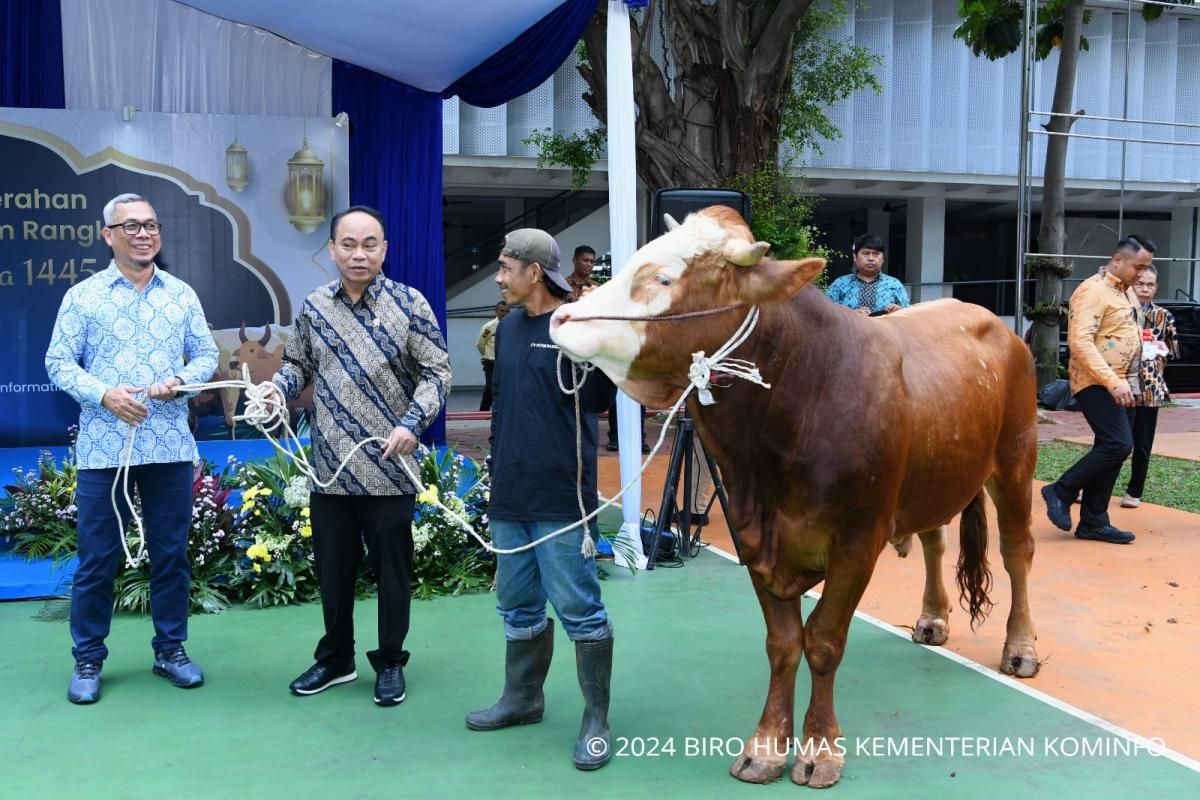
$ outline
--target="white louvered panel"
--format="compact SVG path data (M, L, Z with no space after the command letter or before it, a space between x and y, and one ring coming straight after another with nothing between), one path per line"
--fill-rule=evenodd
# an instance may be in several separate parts
M990 119L998 109L989 97L977 97L972 91L975 85L971 80L970 62L978 60L962 42L952 37L959 21L954 0L934 0L932 7L930 82L929 99L929 169L938 172L964 172L968 162L983 165L987 160L979 145L995 148L995 120ZM978 87L986 91L995 88L990 80Z
M1123 42L1120 55L1117 54L1113 34L1113 15L1105 11L1095 13L1083 32L1089 43L1089 49L1080 53L1074 98L1070 107L1072 112L1083 108L1091 116L1120 116L1120 77L1112 75L1111 65L1114 59L1123 59ZM1110 168L1111 146L1103 141L1072 137L1068 149L1068 175L1081 178L1103 178ZM1111 135L1108 123L1089 120L1086 116L1072 126L1072 133L1094 135ZM1047 104L1043 109L1048 110L1053 106ZM1054 73L1046 76L1053 81ZM1041 118L1038 122L1045 122L1049 118ZM1116 165L1119 174L1119 160Z
M872 3L861 7L855 18L855 40L857 44L880 56L882 61L877 75L884 91L878 95L870 91L860 91L855 98L851 131L851 168L882 170L891 169L890 124L891 103L894 75L903 79L904 71L894 63L892 5L887 2Z
M1125 117L1132 119L1145 119L1142 84L1145 78L1146 54L1146 23L1136 10L1132 16L1132 27L1129 51L1129 84L1128 107ZM1125 68L1126 15L1113 13L1113 76L1111 105L1114 116L1122 116ZM1140 180L1141 162L1144 145L1130 142L1127 146L1125 175L1127 180ZM1140 138L1155 138L1147 133L1160 126L1144 126L1139 123L1115 124L1118 131L1112 135ZM1121 174L1122 145L1115 142L1108 144L1111 178L1119 178Z
M1174 81L1174 118L1182 122L1200 125L1200 20L1184 19L1178 23L1178 43L1177 74ZM1172 159L1173 167L1170 180L1200 183L1200 128L1164 128L1172 132L1171 138L1177 141L1194 142L1197 146L1179 146L1172 148Z
M539 148L532 144L527 144L523 141L535 130L553 129L554 125L554 75L533 90L511 101L506 104L507 128L507 155L535 157Z
M890 134L891 153L890 168L900 170L927 171L929 162L930 108L932 104L930 85L932 44L931 0L896 0L894 8L892 85L890 95L890 117L883 126Z
M464 155L481 155L502 156L507 155L507 114L505 105L486 109L463 103L460 106L460 152Z
M832 140L821 140L819 154L810 146L796 159L817 167L844 168L850 166L852 153L854 97L850 97L826 109L826 116L842 135ZM855 44L855 4L848 4L846 16L841 26L830 33L831 38ZM781 153L780 163L796 156L794 150L790 147ZM820 4L823 10L829 10L830 0L821 0Z
M996 91L1001 110L999 117L1000 121L994 135L999 139L1001 153L998 173L1009 175L1017 175L1018 161L1021 135L1021 62L1019 57L1009 57L997 63L1000 68L993 74L1000 84ZM973 163L968 159L968 171Z
M443 155L454 155L460 153L459 107L460 100L456 97L443 100L442 107Z
M1175 119L1175 83L1178 72L1178 19L1165 14L1155 24L1146 26L1144 57L1144 79L1132 89L1141 94L1144 118L1155 120ZM1142 145L1138 167L1142 180L1172 180L1173 160L1173 147L1166 145ZM1159 125L1145 125L1145 139L1175 140L1175 128Z

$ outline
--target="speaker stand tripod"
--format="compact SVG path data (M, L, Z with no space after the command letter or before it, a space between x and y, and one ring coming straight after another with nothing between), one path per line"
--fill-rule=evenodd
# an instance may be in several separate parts
M647 569L653 570L657 561L658 543L663 533L673 522L677 522L676 549L680 560L696 556L699 551L701 525L692 528L692 494L694 483L694 460L696 449L694 438L694 422L685 409L678 418L662 499L650 539ZM728 517L728 499L716 465L711 455L704 449L703 454L714 485L714 492L702 514L706 517L718 499L736 549L740 551L740 540ZM680 478L683 478L681 507L677 507L676 498L680 493Z

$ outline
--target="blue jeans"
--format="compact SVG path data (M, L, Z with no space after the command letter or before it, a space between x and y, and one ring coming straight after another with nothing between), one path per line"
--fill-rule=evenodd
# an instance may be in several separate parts
M576 527L532 549L515 554L497 556L497 609L504 621L505 636L509 640L529 640L541 633L547 625L546 600L550 601L562 626L572 641L597 641L612 638L612 630L602 601L595 559L586 559L581 555L582 528ZM493 544L500 549L509 549L525 545L569 524L565 522L520 522L492 519L489 523Z
M155 635L151 642L156 653L186 640L189 605L190 571L188 544L193 495L193 463L187 462L133 466L129 477L130 494L136 488L141 500L147 550L151 560L150 596ZM104 642L110 630L114 603L114 579L124 557L111 492L117 469L80 469L77 474L76 504L77 508L78 563L72 587L70 631L75 645L72 652L76 659L104 660L109 652ZM117 500L127 531L131 521L121 488L117 486Z

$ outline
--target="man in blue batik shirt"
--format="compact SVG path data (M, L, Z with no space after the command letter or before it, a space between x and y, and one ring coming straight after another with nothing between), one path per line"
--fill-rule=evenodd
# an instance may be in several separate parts
M188 424L187 398L174 390L181 385L207 381L217 368L218 353L196 293L188 285L154 265L161 246L161 228L153 208L140 196L122 193L104 207L104 238L114 253L109 267L67 290L58 315L44 363L51 381L81 404L76 448L78 564L72 587L70 627L76 663L67 698L82 705L100 698L100 677L113 610L114 580L123 548L111 493L130 435L134 435L129 480L140 496L151 569L151 605L155 634L151 642L155 655L153 671L181 688L200 686L204 675L182 648L187 637L190 573L187 548L192 511L193 468L199 454ZM131 515L121 492L116 492L126 523Z
M864 234L856 239L853 244L854 268L851 274L839 277L830 286L827 292L829 299L867 315L893 312L911 304L902 282L893 277L882 273L885 254L885 246L881 238L874 234Z

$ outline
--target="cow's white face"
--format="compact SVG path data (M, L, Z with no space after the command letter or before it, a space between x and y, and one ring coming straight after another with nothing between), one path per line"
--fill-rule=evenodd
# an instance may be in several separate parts
M747 305L788 300L825 265L820 258L794 262L776 262L762 259L770 245L754 241L742 218L733 210L718 205L693 214L681 225L642 247L608 283L594 290L579 301L561 306L551 318L551 338L572 360L592 362L632 396L647 404L660 405L673 386L686 385L686 374L692 351L712 352L722 344L745 314L736 312L676 321L639 321L737 304ZM605 317L624 317L637 319L601 319Z

